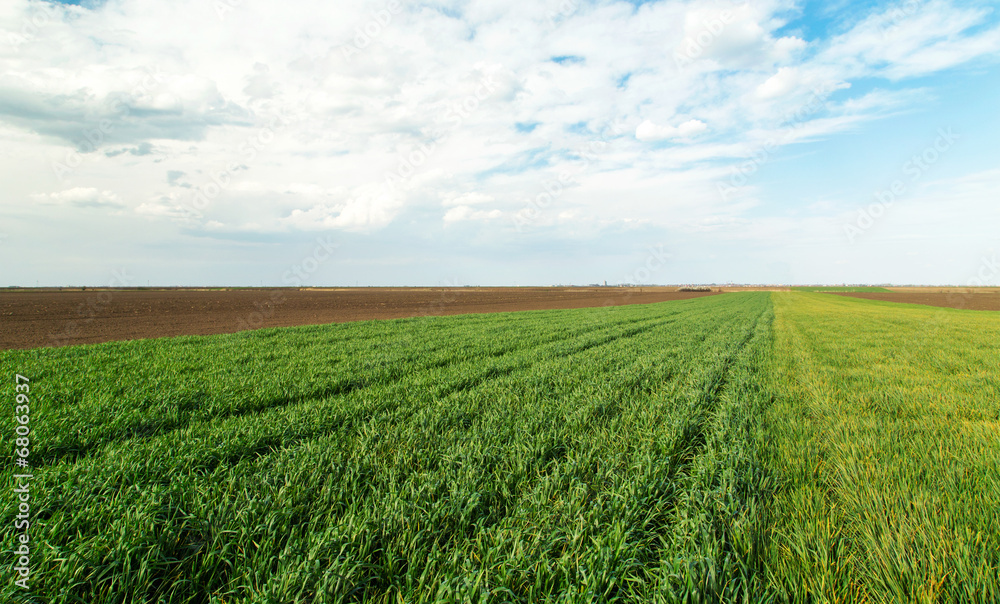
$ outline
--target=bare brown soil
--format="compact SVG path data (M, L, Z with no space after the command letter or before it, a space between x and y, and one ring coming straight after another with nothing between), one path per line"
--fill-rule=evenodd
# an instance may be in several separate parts
M1000 311L1000 290L981 290L975 291L954 289L953 291L918 290L914 288L907 291L877 292L840 292L833 294L865 299L962 309Z
M196 289L59 291L53 290L0 290L0 350L57 346L160 337L228 333L252 329L432 315L445 315L638 304L695 298L719 293L677 292L674 288L368 288L312 290L278 289L200 290Z
M1000 293L1000 288L994 287L967 287L945 286L894 287L887 287L891 292L910 293Z

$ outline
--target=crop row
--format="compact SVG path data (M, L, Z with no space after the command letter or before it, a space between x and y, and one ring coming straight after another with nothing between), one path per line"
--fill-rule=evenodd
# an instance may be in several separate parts
M763 454L775 482L775 496L768 510L771 537L765 556L769 592L780 598L817 601L1000 602L1000 402L999 322L995 313L932 308L823 295L775 293L774 402L767 411L767 452Z
M1000 601L1000 473L1000 359L996 347L1000 326L993 313L919 307L802 292L734 294L654 305L383 321L3 353L2 372L32 379L33 591L41 602L709 602ZM13 539L4 535L3 556L13 557ZM0 595L10 602L17 593L7 584ZM13 429L0 436L9 449Z
M35 492L35 594L60 602L166 601L171 602L422 601L672 601L690 594L725 594L750 589L756 573L746 566L756 485L758 419L765 397L754 378L770 346L770 303L766 293L642 306L402 320L6 353L3 370L31 376L38 407L33 410Z

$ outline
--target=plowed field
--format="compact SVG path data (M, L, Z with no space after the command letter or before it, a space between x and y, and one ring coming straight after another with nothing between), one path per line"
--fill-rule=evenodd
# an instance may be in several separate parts
M268 327L280 327L431 315L444 315L643 304L693 298L712 294L697 292L677 292L675 288L371 288L308 290L282 289L196 290L120 290L56 291L20 290L0 292L0 349L19 349L186 335L209 335Z
M957 291L945 292L922 292L918 291L896 292L860 292L837 293L833 294L865 299L932 306L974 310L1000 310L1000 291L995 290L991 292L979 291L974 293Z

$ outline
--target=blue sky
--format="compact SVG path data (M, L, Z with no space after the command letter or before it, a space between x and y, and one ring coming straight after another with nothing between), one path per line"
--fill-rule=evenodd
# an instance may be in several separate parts
M527 285L610 283L863 283L1000 285L997 262L1000 216L1000 116L1000 16L995 3L939 0L804 2L687 2L481 1L278 3L247 0L157 2L117 0L63 3L15 0L0 7L0 125L4 138L0 208L0 285L106 285L124 270L132 285Z

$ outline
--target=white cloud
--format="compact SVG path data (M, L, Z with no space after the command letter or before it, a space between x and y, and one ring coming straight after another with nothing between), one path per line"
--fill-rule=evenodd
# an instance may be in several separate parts
M635 6L628 2L573 3L573 9L550 19L553 5L483 1L406 4L388 23L372 25L372 13L385 7L383 2L238 3L220 19L212 2L181 0L169 5L111 0L90 8L11 0L0 9L0 30L18 32L35 11L48 10L46 24L15 44L0 37L0 134L8 143L0 152L0 176L7 187L0 208L6 219L21 212L25 199L41 215L59 217L53 205L126 211L135 224L204 235L242 231L268 235L333 230L370 234L404 228L419 232L462 222L487 224L496 248L512 244L510 217L557 182L563 187L533 223L553 238L579 234L580 225L686 224L698 232L736 229L750 209L720 200L716 183L767 145L766 163L782 155L782 147L806 141L821 142L866 123L918 107L939 92L925 77L975 61L981 66L1000 57L1000 27L990 10L944 0L929 0L907 14L886 8L869 15L843 17L826 32L797 26L801 5L785 0L716 4L667 0ZM753 181L741 190L744 201L764 199ZM188 211L198 194L208 200L198 214ZM358 48L358 30L378 29ZM74 167L57 175L51 168L56 162Z
M368 231L388 225L403 206L403 199L398 193L378 187L365 187L356 191L356 195L345 202L333 205L320 204L304 209L295 209L279 223L283 226L307 231L337 229L356 231Z
M756 90L757 96L763 99L770 99L783 96L796 89L803 84L803 80L798 69L787 67L781 67L778 72L762 84Z
M168 218L176 220L183 223L190 223L196 218L196 214L192 212L192 208L169 196L162 196L162 197L142 203L136 207L134 211L139 215L157 218Z
M675 59L682 65L688 62L683 59L701 59L711 61L716 68L729 69L755 68L764 65L785 63L793 60L808 47L807 41L795 36L775 37L772 32L782 24L773 14L784 8L780 2L747 2L742 4L720 5L694 4L684 15L683 37L675 49Z
M994 24L985 28L981 27L989 14L988 9L966 8L944 0L932 0L908 10L904 7L890 7L863 20L847 32L833 39L820 55L819 60L825 63L838 66L852 76L877 75L896 80L934 73L969 61L979 57L989 57L1000 51L1000 27Z
M705 132L708 128L707 124L697 119L691 119L675 127L668 125L658 125L649 120L645 120L636 128L635 137L641 141L649 141L664 140L682 138L688 138Z
M477 192L470 192L453 197L449 197L443 202L445 206L468 206L485 204L495 202L494 196Z
M499 218L504 214L499 210L477 210L469 206L461 205L449 209L444 215L443 220L446 223L451 223L465 221L479 221L494 220Z
M78 187L48 194L35 194L31 197L42 204L66 205L80 208L101 209L111 209L118 210L126 207L112 191L101 191L95 188L85 187Z

